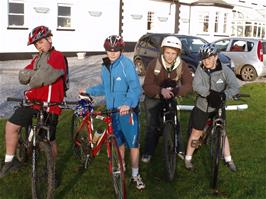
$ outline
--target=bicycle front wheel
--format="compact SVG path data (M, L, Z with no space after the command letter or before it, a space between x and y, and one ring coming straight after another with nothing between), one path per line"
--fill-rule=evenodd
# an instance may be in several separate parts
M168 122L164 125L163 132L163 153L165 168L165 172L166 178L168 181L172 181L174 178L176 170L176 151L175 153L176 146L175 142L176 138L176 131L175 127L173 123Z
M110 156L109 161L109 166L110 172L112 176L115 193L117 199L125 199L126 197L126 193L125 178L123 164L122 159L117 142L115 136L111 136L108 140Z
M54 197L55 185L55 167L54 160L52 156L51 145L45 142L40 142L38 146L37 146L33 149L32 160L32 198L35 199L53 199Z
M71 133L72 137L71 137L73 145L74 154L77 156L84 168L87 168L90 161L91 155L91 150L87 140L88 140L88 132L87 132L85 127L81 129L79 129L83 119L83 117L77 116L74 113L72 117Z
M15 155L18 160L23 163L27 161L28 160L28 156L30 152L29 153L29 148L28 143L29 145L28 138L31 128L30 126L26 127L21 127L21 129L19 131L19 137Z
M219 166L220 160L222 156L222 147L223 149L222 142L222 134L223 130L221 127L217 126L212 130L211 139L210 149L211 161L211 188L216 189L217 189L218 185L218 178Z

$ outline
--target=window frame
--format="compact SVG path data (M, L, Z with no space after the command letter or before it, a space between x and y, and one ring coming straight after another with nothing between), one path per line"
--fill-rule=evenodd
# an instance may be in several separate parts
M66 4L58 3L57 6L57 30L72 31L74 31L73 26L72 10L73 6L70 4ZM59 15L59 7L66 7L70 8L70 16L63 15ZM65 26L59 26L59 19L61 18L70 19L70 25L69 27Z
M28 29L26 28L25 27L25 2L23 1L19 1L9 0L8 3L7 16L8 14L7 21L7 28L10 29ZM20 13L10 12L9 7L10 9L10 4L19 4L23 5L23 13ZM9 17L11 16L21 16L23 21L23 24L21 25L15 24L11 24L10 21Z

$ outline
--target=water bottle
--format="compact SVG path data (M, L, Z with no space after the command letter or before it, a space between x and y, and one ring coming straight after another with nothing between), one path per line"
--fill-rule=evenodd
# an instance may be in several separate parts
M103 133L96 130L94 134L92 142L93 142L95 145L101 136L102 134Z

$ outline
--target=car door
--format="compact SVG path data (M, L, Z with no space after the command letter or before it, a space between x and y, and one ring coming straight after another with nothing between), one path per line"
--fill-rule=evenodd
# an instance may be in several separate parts
M248 51L246 50L247 46L246 41L237 39L222 39L224 40L219 40L215 42L214 42L219 50L225 55L229 57L229 58L233 60L236 69L241 68L243 64L243 60L245 60L245 53L242 53Z

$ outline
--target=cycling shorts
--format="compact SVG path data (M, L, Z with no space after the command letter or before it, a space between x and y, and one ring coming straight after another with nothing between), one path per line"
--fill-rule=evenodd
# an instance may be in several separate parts
M216 112L217 111L211 112L205 112L201 110L197 107L194 107L191 114L191 122L192 128L196 129L197 130L203 130L205 126L206 125L209 118L213 118L215 116ZM223 115L222 116L224 120L225 118L225 111L223 111Z
M113 114L112 117L112 122L114 133L117 139L118 144L119 146L123 144L124 144L129 148L138 148L139 146L139 128L138 117L136 113L134 112L126 115L122 115L122 116L118 113Z
M32 123L32 119L38 112L38 110L33 109L29 107L20 107L15 110L14 114L10 117L8 121L12 123L23 127L27 127L31 125ZM56 138L56 128L58 121L58 115L47 113L45 111L45 123L50 126L50 141L54 141Z

